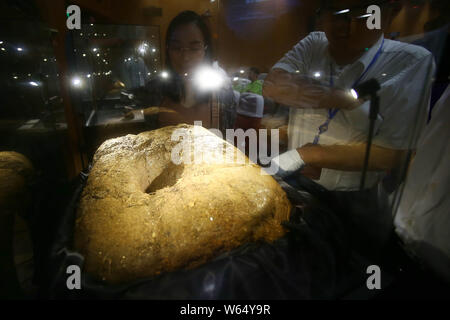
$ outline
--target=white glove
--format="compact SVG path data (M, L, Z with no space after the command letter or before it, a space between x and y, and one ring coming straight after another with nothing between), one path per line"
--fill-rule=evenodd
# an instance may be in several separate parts
M305 163L298 153L296 149L292 149L276 157L271 160L270 171L277 174L281 177L285 177L292 174L296 171L304 167Z

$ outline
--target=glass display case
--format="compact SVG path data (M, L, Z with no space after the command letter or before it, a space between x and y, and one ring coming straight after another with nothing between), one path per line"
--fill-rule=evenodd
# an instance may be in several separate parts
M387 288L398 279L419 276L433 284L442 284L442 271L450 260L449 237L441 233L448 220L442 212L441 189L448 187L449 171L442 168L449 151L435 139L449 135L442 125L442 106L448 104L450 4L444 0L353 1L277 0L96 1L74 0L81 9L81 29L67 29L67 1L33 0L0 3L0 152L13 151L23 154L33 165L39 178L29 181L30 209L23 215L30 225L35 253L35 278L43 297L73 297L65 288L64 264L73 261L82 266L84 257L73 247L73 226L79 212L89 212L81 198L110 199L114 210L126 202L126 212L156 202L154 184L179 195L178 181L187 177L204 177L210 173L208 165L190 175L170 164L157 162L169 157L173 140L144 153L134 142L122 148L136 148L126 161L97 171L116 172L118 178L101 190L116 194L88 194L104 187L99 183L91 188L89 180L96 151L144 132L161 140L159 128L182 124L200 125L242 151L284 194L292 205L291 216L282 224L287 233L273 244L245 244L181 274L177 270L125 285L123 291L87 276L87 297L135 297L222 298L273 298L275 294L305 298L374 298L374 291L366 290L366 266L380 264L385 270ZM250 172L223 175L237 180L203 196L207 199L225 196L240 189ZM418 259L409 242L430 245L435 256ZM429 171L414 166L414 159L421 149L431 158ZM418 172L429 172L430 181L423 181L424 189L414 188L408 180ZM188 212L198 203L183 196L173 203ZM232 201L254 203L244 191ZM219 210L225 216L235 208L225 201ZM130 228L130 220L117 225L114 219L107 227ZM237 294L238 281L248 280L249 287ZM116 264L123 266L129 256L127 251ZM145 157L145 175L137 162ZM101 214L107 205L91 205ZM413 265L406 277L399 269ZM194 183L190 195L203 190ZM404 285L404 292L423 293ZM261 203L281 197L261 197ZM213 201L205 202L205 217ZM197 228L191 232L200 238L203 233ZM140 194L127 194L133 186ZM206 177L207 185L219 181ZM146 217L136 221L151 225ZM416 267L430 260L428 267ZM156 242L153 232L148 243ZM111 211L108 219L120 213ZM126 193L126 200L116 198ZM422 216L432 217L423 223ZM4 204L0 193L0 210ZM21 196L8 196L20 201ZM139 177L130 182L128 176ZM94 254L106 254L100 249Z
M81 29L71 34L70 64L71 82L71 91L77 113L82 117L87 151L91 155L101 143L107 139L129 133L135 133L153 128L150 119L146 124L143 113L136 112L132 118L124 118L126 114L136 109L147 107L137 99L136 92L143 91L146 84L153 78L157 77L161 71L161 53L159 27L155 26L120 25L106 25L90 23L82 25Z
M55 179L65 179L66 172L63 146L67 137L67 126L61 94L60 85L61 79L52 42L56 30L51 29L44 23L39 21L15 20L1 20L0 36L1 40L0 48L1 80L0 90L3 100L0 110L1 150L14 150L25 154L36 163L41 163L43 171L52 172Z

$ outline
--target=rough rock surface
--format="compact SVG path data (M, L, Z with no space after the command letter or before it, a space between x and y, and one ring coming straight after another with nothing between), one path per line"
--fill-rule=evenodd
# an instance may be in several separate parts
M85 271L109 283L116 283L157 275L164 272L195 267L244 243L255 241L274 241L286 232L279 222L289 219L291 205L285 193L271 176L261 174L261 168L249 160L242 152L204 128L182 124L108 140L101 145L94 156L92 169L80 200L75 228L74 247L85 256ZM175 164L171 159L172 150L191 162L201 154L204 160L200 163L187 163ZM179 141L171 141L174 130L183 138Z

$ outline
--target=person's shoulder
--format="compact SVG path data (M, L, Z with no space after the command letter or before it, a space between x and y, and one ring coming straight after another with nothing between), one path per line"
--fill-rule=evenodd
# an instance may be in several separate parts
M305 41L309 41L313 43L328 43L328 40L326 34L325 36L325 32L319 31L312 31L314 32L310 32L307 36L302 38L299 42Z
M390 53L396 53L401 55L405 58L410 58L414 60L421 60L429 58L432 58L432 53L425 48L421 46L404 42L393 40L386 39L386 47L385 52Z
M314 40L321 41L327 41L327 38L325 32L321 31L312 31L314 32L310 32L306 37L310 38Z
M323 49L327 47L328 43L328 41L324 32L316 31L310 33L306 36L302 38L299 42L295 44L293 49L298 51L299 50L304 53L305 52L309 52L313 53L322 52Z

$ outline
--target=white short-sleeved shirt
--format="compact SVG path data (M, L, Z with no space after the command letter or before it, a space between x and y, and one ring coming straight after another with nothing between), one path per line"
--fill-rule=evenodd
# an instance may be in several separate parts
M373 78L379 81L381 88L379 92L380 100L379 116L376 122L373 143L380 146L396 149L407 149L414 148L418 129L425 124L434 65L432 54L422 47L381 38L360 58L354 63L341 67L337 66L328 52L328 41L324 32L311 32L272 67L313 78L330 86L330 75L333 74L333 86L345 89L351 89L357 79L363 74L383 43L382 49L374 64L370 67L360 83ZM369 100L355 110L340 110L329 124L328 131L321 135L319 145L362 143L366 142L369 125ZM308 143L312 143L320 125L327 119L328 110L315 108L317 106L308 106L308 108L290 108L288 135L289 139L289 149L298 148ZM361 173L327 169L323 169L318 183L330 190L358 190ZM370 187L377 183L384 173L376 172L368 172L366 178L366 187Z
M410 250L438 274L450 281L450 171L449 167L450 161L450 85L433 108L431 121L425 128L418 143L416 156L411 164L394 221L396 231Z

